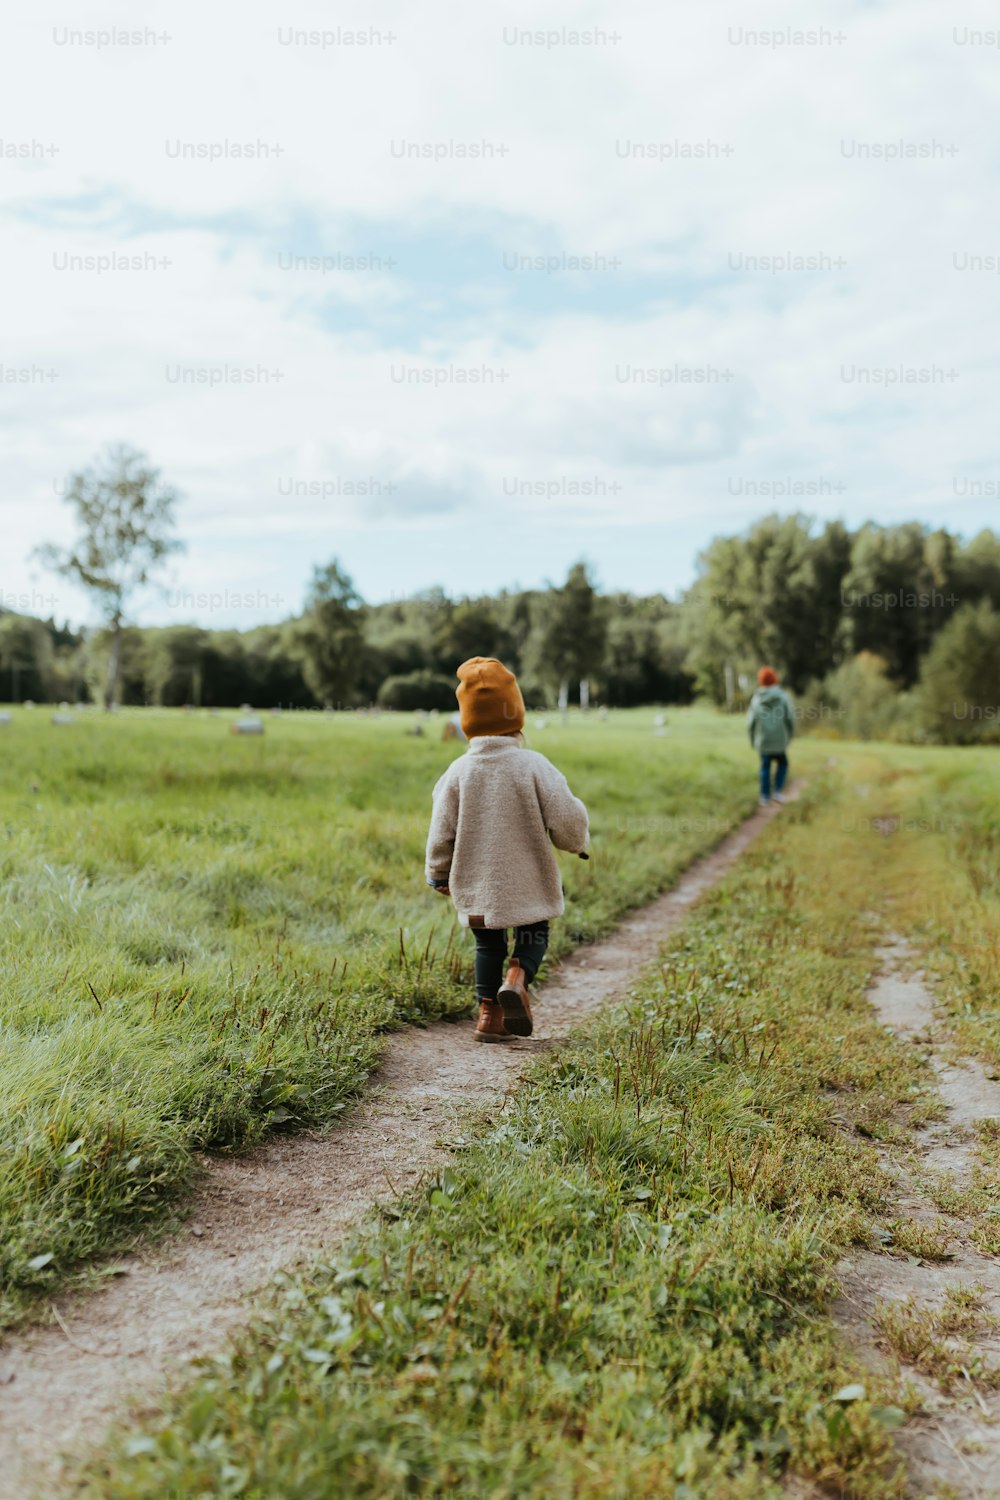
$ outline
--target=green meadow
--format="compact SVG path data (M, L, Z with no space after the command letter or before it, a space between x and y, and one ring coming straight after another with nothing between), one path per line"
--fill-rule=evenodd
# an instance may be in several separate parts
M273 1130L332 1125L378 1059L382 1038L395 1025L469 1013L471 967L468 936L423 882L422 855L432 784L461 746L441 741L442 720L424 719L421 737L408 716L304 713L267 718L263 737L231 735L232 715L150 710L78 713L72 725L53 725L49 710L16 708L2 735L0 926L0 1316L8 1323L54 1286L181 1208L201 1150L239 1150ZM593 811L592 861L562 860L569 909L557 928L551 957L609 931L624 912L660 891L755 806L754 764L740 723L696 709L670 711L659 733L652 710L529 722L529 743L553 757Z
M844 1342L830 1316L837 1260L854 1245L910 1256L947 1254L900 1221L876 1146L903 1161L937 1111L933 1073L924 1053L880 1026L865 996L885 932L902 929L920 946L959 1035L984 1056L997 1044L997 978L976 920L996 916L994 759L984 752L920 752L837 744L831 766L815 755L810 784L691 916L641 984L556 1053L543 1056L505 1109L470 1121L448 1168L389 1207L331 1259L279 1280L248 1328L89 1464L82 1492L95 1500L175 1500L222 1495L310 1500L333 1493L387 1500L408 1496L625 1500L781 1500L794 1474L814 1493L891 1500L910 1494L893 1433L922 1407L921 1395L892 1371L872 1372ZM1000 1205L1000 1160L979 1170L967 1205L941 1203L942 1212L975 1211L988 1227Z
M686 922L642 981L564 1047L542 1056L502 1112L471 1118L450 1165L361 1228L342 1252L276 1282L238 1337L87 1464L79 1492L106 1500L204 1496L447 1495L779 1500L790 1472L844 1495L899 1500L907 1485L892 1443L917 1398L894 1378L860 1368L828 1317L837 1259L853 1245L907 1247L875 1147L906 1153L937 1107L927 1059L877 1025L865 995L884 933L900 930L918 947L958 1045L1000 1069L1000 805L997 752L862 744L815 737L793 746L808 785ZM432 782L461 747L441 741L441 722L312 713L269 718L262 738L229 735L229 717L139 710L54 727L46 712L19 710L4 729L0 1148L3 1310L9 1324L141 1233L169 1228L195 1178L197 1151L238 1151L270 1131L329 1126L362 1087L390 1028L470 1012L469 939L422 881L422 849ZM529 722L529 741L552 757L593 810L593 860L563 862L568 904L552 956L609 931L624 912L665 888L755 806L755 768L740 722L697 709ZM995 1254L1000 1172L994 1132L961 1205L941 1190L941 1211L975 1213L983 1249Z

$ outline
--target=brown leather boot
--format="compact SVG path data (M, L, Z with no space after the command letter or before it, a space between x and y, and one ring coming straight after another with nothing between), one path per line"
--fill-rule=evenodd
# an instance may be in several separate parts
M531 1005L531 998L526 985L525 970L516 962L509 966L505 980L498 992L498 1000L502 1010L506 1031L517 1036L528 1036L532 1034L533 1024Z
M491 1043L503 1042L511 1039L511 1034L505 1027L503 1010L497 1001L481 999L479 1019L473 1036L478 1042Z

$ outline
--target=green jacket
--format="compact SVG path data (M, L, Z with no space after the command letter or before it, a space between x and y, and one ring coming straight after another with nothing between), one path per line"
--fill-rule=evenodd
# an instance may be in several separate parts
M779 686L773 685L756 690L752 697L747 716L747 726L752 746L762 754L781 754L785 752L795 732L794 714L789 698Z

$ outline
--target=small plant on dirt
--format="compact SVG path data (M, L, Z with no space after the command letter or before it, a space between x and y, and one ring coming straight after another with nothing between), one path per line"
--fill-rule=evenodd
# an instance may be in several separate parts
M995 1145L991 1140L981 1154L987 1158L976 1163L969 1179L961 1181L951 1174L935 1174L926 1180L925 1185L930 1196L940 1210L952 1217L965 1219L971 1228L972 1242L986 1255L1000 1254L1000 1171L997 1166Z
M938 1218L932 1226L916 1218L891 1220L887 1226L892 1239L887 1246L894 1252L929 1261L945 1261L953 1257L951 1236L943 1221Z
M963 1384L1000 1390L1000 1369L987 1364L983 1354L971 1341L971 1336L994 1330L999 1321L983 1309L981 1287L948 1287L943 1302L934 1308L912 1297L899 1302L883 1303L876 1308L874 1320L887 1344L900 1360L935 1380L946 1394L950 1394Z

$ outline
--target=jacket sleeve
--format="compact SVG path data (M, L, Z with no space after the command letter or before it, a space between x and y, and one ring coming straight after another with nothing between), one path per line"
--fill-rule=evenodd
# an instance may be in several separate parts
M445 884L449 877L457 828L459 793L456 779L446 772L434 786L432 815L426 846L425 875L429 884Z
M746 722L749 738L752 746L754 740L754 735L756 720L756 699L754 696L751 700L746 717Z
M589 847L589 823L587 810L583 802L571 793L566 777L541 756L541 773L537 781L540 805L546 827L556 847L567 852L582 853Z
M784 696L784 714L788 735L789 742L794 737L796 729L795 714L791 703L787 695Z

